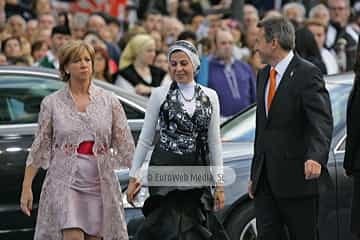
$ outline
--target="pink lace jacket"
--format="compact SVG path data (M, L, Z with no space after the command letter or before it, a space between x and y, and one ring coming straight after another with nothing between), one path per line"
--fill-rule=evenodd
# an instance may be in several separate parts
M121 104L112 94L91 84L89 89L90 101L85 114L78 113L68 86L46 97L42 102L39 117L39 126L27 160L26 165L47 169L47 174L43 184L34 239L43 240L62 240L61 226L65 221L69 194L67 194L70 185L74 180L74 174L77 169L75 164L78 145L84 140L79 133L90 130L94 135L95 143L93 149L98 165L103 206L103 226L104 240L127 240L128 237L119 182L113 170L122 167L130 167L134 151L134 142L127 123L127 119Z

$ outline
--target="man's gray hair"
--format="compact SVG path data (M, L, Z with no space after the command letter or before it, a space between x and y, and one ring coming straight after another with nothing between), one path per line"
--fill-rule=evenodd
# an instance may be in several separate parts
M258 23L258 27L264 29L265 37L266 41L269 42L273 40L273 39L277 39L279 43L280 46L285 50L291 50L295 48L295 31L294 27L290 21L289 21L283 17L279 17L275 16L277 17L267 17L262 20Z
M319 4L315 6L310 9L309 14L309 18L312 19L314 18L316 14L323 11L327 12L328 16L330 16L329 13L329 9L323 4Z
M346 3L346 7L350 8L351 7L351 3L350 0L342 0ZM330 1L332 0L328 0L327 3L328 6L330 6Z
M298 9L301 15L301 19L302 21L305 17L306 13L305 6L304 8L303 4L296 2L292 2L285 4L282 9L282 12L284 16L286 16L286 12L290 9L294 9L292 8Z

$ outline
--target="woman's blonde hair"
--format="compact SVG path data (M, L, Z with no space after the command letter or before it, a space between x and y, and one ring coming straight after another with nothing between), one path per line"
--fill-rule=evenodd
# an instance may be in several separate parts
M92 69L94 69L94 64L95 52L93 47L89 44L81 40L70 40L70 41L66 43L60 48L58 53L59 63L59 68L62 79L62 80L67 82L70 78L70 74L66 73L65 68L69 63L73 61L77 58L83 53L87 51L89 53L91 60L92 65Z
M142 53L144 49L145 49L152 44L155 45L155 40L153 39L151 35L145 34L138 34L131 38L127 45L126 46L121 56L121 57L119 65L119 69L122 69L134 63L134 62L138 55Z

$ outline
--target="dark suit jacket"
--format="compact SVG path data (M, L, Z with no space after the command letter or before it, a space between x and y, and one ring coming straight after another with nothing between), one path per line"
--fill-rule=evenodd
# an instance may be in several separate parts
M352 90L349 97L347 109L347 134L345 151L344 166L345 170L349 173L355 173L360 175L360 123L359 125L360 119L360 79L356 79Z
M287 68L276 91L268 116L266 116L265 101L265 92L270 70L270 65L259 71L257 82L257 104L256 121L255 152L251 169L251 178L255 195L262 170L266 171L268 181L275 197L289 198L303 196L318 195L318 180L305 180L304 167L305 160L312 159L322 164L322 172L327 172L326 168L333 127L333 122L329 96L320 70L312 64L295 54Z

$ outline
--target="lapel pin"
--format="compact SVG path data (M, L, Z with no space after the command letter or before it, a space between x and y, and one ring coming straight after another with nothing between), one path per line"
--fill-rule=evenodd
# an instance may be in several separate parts
M294 72L295 71L291 71L290 76L291 78L293 76Z

